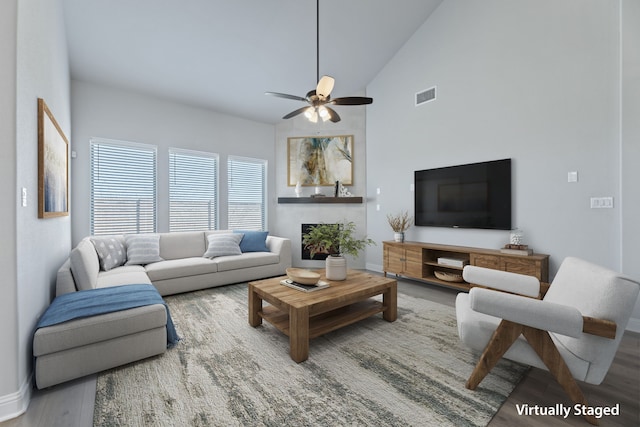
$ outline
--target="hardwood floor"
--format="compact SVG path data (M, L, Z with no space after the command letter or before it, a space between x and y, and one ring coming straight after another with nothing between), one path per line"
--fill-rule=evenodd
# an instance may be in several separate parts
M640 425L640 334L630 332L626 332L612 366L603 383L597 386L578 383L591 405L610 407L620 403L620 415L600 418L600 426L625 427ZM34 392L30 405L26 413L17 418L0 423L0 427L47 427L68 426L77 427L92 426L96 377L95 375L43 390ZM582 418L571 415L566 419L553 416L518 415L517 405L527 404L543 407L553 406L560 403L566 406L573 406L571 402L548 372L533 367L512 393L489 424L490 427L519 426L579 426L586 427L590 425ZM446 305L453 306L458 291L405 280L398 280L398 290L411 296L428 299Z

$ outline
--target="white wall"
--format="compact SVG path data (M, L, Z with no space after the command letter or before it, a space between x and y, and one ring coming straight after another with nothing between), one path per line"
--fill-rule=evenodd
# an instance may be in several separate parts
M386 213L404 209L413 210L413 193L408 190L415 170L504 158L513 158L513 225L524 230L526 242L537 252L551 254L551 276L565 256L574 255L617 270L621 269L621 209L631 188L621 194L620 103L620 6L618 2L603 2L598 0L484 1L445 0L367 88L375 102L369 109L367 119L367 193L372 201L366 207L370 233L378 240L390 239L392 235L385 218ZM508 241L508 231L491 231L412 227L407 234L409 240L498 248ZM437 101L417 107L412 103L415 92L437 85ZM590 209L590 197L614 196L615 209ZM367 265L374 270L382 267L382 247L367 252ZM568 171L578 171L578 183L567 183ZM630 257L637 259L638 251L626 245ZM632 207L637 218L638 201ZM382 194L376 198L375 190L379 187ZM381 211L375 211L376 202L381 205ZM637 165L637 151L633 163Z
M0 247L0 269L3 273L3 282L0 288L0 325L11 325L0 329L0 396L0 420L21 409L19 392L20 382L18 378L18 328L13 326L18 324L17 299L17 265L15 248L17 240L16 230L16 205L17 201L16 170L16 92L15 88L16 80L17 12L17 0L0 2L0 175L0 196L9 208L0 209L0 227L4 242Z
M622 82L621 86L622 98L621 176L622 210L621 238L622 242L622 271L631 277L640 278L640 263L638 259L640 252L640 192L637 187L640 180L640 128L640 63L640 0L623 0L621 10L622 71ZM636 304L631 325L635 331L640 331L640 299Z
M7 52L15 52L15 58L2 58L2 64L6 62L15 69L14 79L9 75L2 75L3 85L7 76L11 88L6 94L8 99L12 100L14 113L2 114L2 120L9 118L14 121L5 124L13 136L3 140L3 163L14 176L2 181L2 188L11 194L4 198L8 208L3 210L3 227L7 227L3 244L13 252L6 257L14 265L3 271L3 278L7 279L0 288L0 300L11 305L2 311L2 316L9 316L6 324L15 326L7 341L2 341L0 397L0 420L12 416L26 409L30 397L32 362L32 338L36 322L52 299L56 272L70 251L70 221L69 216L49 219L38 219L37 212L38 177L37 110L37 98L43 98L66 135L70 134L69 82L68 59L62 12L59 0L22 0L18 2L3 2L1 16L12 21L6 25L17 30L17 36L7 38ZM27 189L27 207L20 206L20 188Z
M71 146L78 156L71 161L75 169L72 178L73 188L72 207L74 211L72 234L74 244L90 233L89 212L90 181L89 142L92 137L96 137L158 145L158 232L167 232L169 227L168 208L168 149L172 147L218 153L220 162L219 175L219 198L220 228L227 228L227 180L227 155L234 155L264 159L268 161L267 178L269 195L274 193L274 126L234 117L157 98L74 80L72 84L72 101L73 135ZM274 208L271 199L267 211L272 212ZM268 215L269 224L272 229L273 215Z
M341 117L341 122L310 123L303 115L280 122L276 127L276 190L272 195L275 201L278 197L295 197L294 187L288 186L287 163L288 154L287 147L287 138L292 137L342 135L354 135L353 167L354 173L353 186L346 186L353 196L365 197L366 185L366 142L365 127L366 107L362 106L335 107ZM361 204L276 204L275 215L275 229L279 235L290 238L292 242L293 266L309 268L324 268L324 260L301 260L301 223L335 223L345 221L353 221L356 225L356 237L362 237L367 233L366 212L366 204ZM365 253L356 258L348 257L348 268L365 269ZM303 196L309 196L314 193L314 187L303 187ZM333 194L333 187L321 187L322 192L328 196ZM367 96L363 93L354 93L347 96ZM292 110L301 106L292 103Z

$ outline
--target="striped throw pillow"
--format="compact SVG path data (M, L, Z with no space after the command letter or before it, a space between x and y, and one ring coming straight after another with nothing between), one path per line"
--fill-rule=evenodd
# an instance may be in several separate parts
M160 256L160 248L159 244L160 236L156 234L132 234L130 235L125 235L125 241L127 248L127 261L125 265L143 265L164 260Z
M227 234L211 234L207 236L208 246L206 251L203 257L208 258L213 258L221 256L234 255L241 255L242 253L239 245L244 235L240 233L229 233Z

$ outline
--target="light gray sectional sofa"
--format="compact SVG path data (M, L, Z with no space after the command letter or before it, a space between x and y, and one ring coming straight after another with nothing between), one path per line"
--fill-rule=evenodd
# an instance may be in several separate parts
M91 237L84 238L72 251L71 256L58 272L56 294L59 295L74 291L126 284L143 283L152 283L163 296L285 274L285 269L291 266L291 244L289 239L267 235L265 244L268 251L244 252L234 255L226 255L209 258L203 257L208 248L208 237L227 236L234 233L224 230L214 231L160 233L152 236L158 236L158 257L156 262L133 264L129 263L104 271ZM118 240L126 247L125 236L110 236ZM132 238L140 236L135 234Z
M69 258L57 272L56 296L78 291L132 284L153 284L158 291L163 296L281 275L291 266L291 243L289 239L252 232L217 231L160 233L151 235L126 235L85 238L73 249ZM68 321L60 324L37 329L34 335L35 377L37 388L43 388L162 353L166 350L167 340L166 328L167 314L164 304L156 304Z

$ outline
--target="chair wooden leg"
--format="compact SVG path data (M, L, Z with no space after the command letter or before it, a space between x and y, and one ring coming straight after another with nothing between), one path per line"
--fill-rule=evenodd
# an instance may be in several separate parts
M520 335L522 332L522 325L508 321L502 320L486 347L473 371L465 385L466 388L474 390L491 370Z
M469 389L474 390L503 356L521 334L525 337L530 345L542 360L549 371L564 390L573 402L588 406L587 401L578 385L547 331L540 330L509 321L502 320L486 347L465 386ZM594 416L584 415L585 420L594 425L599 425L597 420Z
M522 326L522 333L528 342L542 360L549 371L571 399L573 402L588 406L587 401L578 385L550 336L549 332L525 326ZM584 417L591 425L599 425L597 419L593 416L585 415Z

